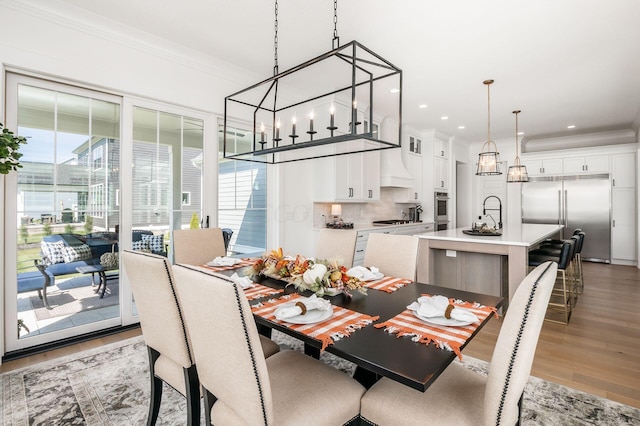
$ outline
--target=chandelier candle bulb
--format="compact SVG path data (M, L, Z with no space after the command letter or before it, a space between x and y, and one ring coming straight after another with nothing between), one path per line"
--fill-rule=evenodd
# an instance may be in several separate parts
M292 119L292 134L288 136L292 139L292 144L295 144L295 140L298 136L296 133L296 124L297 120L295 116Z
M280 120L278 119L277 123L276 121L275 132L275 139L277 140L281 140L279 139L280 125Z
M265 142L265 128L264 123L261 123L260 132L261 130L261 138L260 143L264 144Z

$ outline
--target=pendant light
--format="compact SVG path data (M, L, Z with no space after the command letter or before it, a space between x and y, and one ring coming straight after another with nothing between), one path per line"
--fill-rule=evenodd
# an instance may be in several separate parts
M529 180L527 171L526 166L521 164L520 159L518 153L518 114L522 111L517 110L512 112L515 114L516 120L516 134L515 138L516 146L516 154L515 159L513 165L509 167L507 175L507 183L524 182L528 182Z
M223 150L224 158L269 164L275 164L363 152L400 148L402 121L402 70L355 40L341 45L337 32L337 0L333 1L333 32L332 47L330 51L284 71L280 71L278 65L278 0L275 0L274 43L274 59L273 76L226 97L224 109ZM382 139L379 134L373 132L375 116L388 117L399 123L396 129L391 129L387 134L398 137ZM251 128L247 140L239 141L227 140L227 126L238 121L248 123ZM393 93L388 88L396 88Z
M499 152L497 152L497 145L491 140L490 133L490 86L495 80L486 80L482 83L487 86L488 100L488 133L487 140L484 144L480 153L478 162L476 175L482 176L491 175L501 175L500 167Z

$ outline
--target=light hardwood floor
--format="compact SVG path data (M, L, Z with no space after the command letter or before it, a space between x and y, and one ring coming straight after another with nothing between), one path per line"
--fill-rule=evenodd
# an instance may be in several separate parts
M545 322L542 328L531 375L636 407L640 408L640 270L636 267L599 264L584 262L585 284L584 293L580 295L572 317L568 326ZM135 336L140 334L140 330L136 329L5 363L0 366L0 372L8 371ZM464 350L463 354L489 361L502 323L501 318L489 323Z

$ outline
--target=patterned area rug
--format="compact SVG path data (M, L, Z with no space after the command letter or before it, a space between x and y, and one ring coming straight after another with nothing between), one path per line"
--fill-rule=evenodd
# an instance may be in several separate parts
M6 426L27 425L98 425L137 426L145 423L148 409L149 385L146 350L141 336L120 342L0 375L0 387L2 394L0 401L0 423ZM640 410L532 377L525 391L523 425L640 425ZM185 423L186 410L184 398L177 392L165 385L162 406L157 425L176 425ZM320 359L348 373L354 370L353 364L324 352ZM486 372L487 363L465 356L463 364L482 375ZM284 346L302 349L302 343L274 331L274 339Z

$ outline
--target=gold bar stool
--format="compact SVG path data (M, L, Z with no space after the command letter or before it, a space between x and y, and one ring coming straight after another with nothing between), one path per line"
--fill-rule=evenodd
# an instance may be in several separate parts
M552 318L545 318L546 321L564 324L568 324L574 303L572 290L570 281L572 277L568 277L568 270L570 270L570 264L572 256L574 255L576 239L564 241L558 254L548 253L544 249L532 250L529 254L529 267L536 267L545 262L552 261L558 264L558 268L556 283L552 292L551 299L548 304L548 308L553 311L559 311L563 313L564 321L556 320Z

